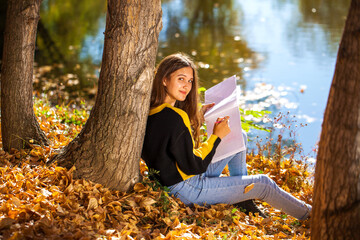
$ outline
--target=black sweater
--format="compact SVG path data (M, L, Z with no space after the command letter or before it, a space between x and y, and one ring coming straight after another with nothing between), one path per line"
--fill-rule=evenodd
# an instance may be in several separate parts
M211 135L206 142L202 143L199 148L194 148L194 141L192 136L190 122L188 116L183 110L174 107L169 104L165 103L155 108L151 109L147 122L146 132L142 152L142 158L146 163L149 169L154 169L160 172L158 179L162 185L169 186L187 179L195 175L205 172L215 153L215 149L222 140L215 135Z

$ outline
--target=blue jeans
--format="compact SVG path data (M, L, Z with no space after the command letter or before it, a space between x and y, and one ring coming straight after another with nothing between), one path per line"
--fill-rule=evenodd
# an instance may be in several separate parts
M311 211L311 206L296 198L278 187L276 183L266 175L247 175L246 160L246 152L243 151L215 163L211 163L205 173L193 177L169 187L171 194L178 198L187 205L197 204L199 205L224 203L229 204L233 204L251 199L257 199L262 200L268 203L272 206L300 220L306 219L309 215ZM220 177L221 172L228 163L230 177ZM252 189L244 194L244 189L251 184L254 184ZM246 142L246 134L244 139Z

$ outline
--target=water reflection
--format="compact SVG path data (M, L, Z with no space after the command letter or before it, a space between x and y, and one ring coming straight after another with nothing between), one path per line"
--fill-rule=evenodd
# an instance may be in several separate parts
M39 29L37 44L39 51L36 59L41 63L46 64L50 59L53 62L59 62L59 59L54 58L49 51L55 51L52 48L56 47L56 51L64 57L63 61L73 63L77 63L87 58L80 59L80 54L84 42L87 37L92 36L98 33L99 23L99 19L105 16L106 3L105 1L67 0L44 0L41 6L41 10L40 14L41 18L41 24L45 29ZM51 46L51 42L56 46ZM46 31L47 33L42 33L42 31Z
M290 109L284 105L276 109L275 113L280 112L285 113L290 112L298 117L297 121L309 124L292 135L294 141L302 143L306 153L310 153L317 141L321 130L321 124L334 69L338 44L341 37L345 19L350 1L341 1L277 0L258 0L254 1L238 0L239 5L244 9L243 27L244 37L248 42L250 48L266 57L258 70L250 71L245 77L251 90L258 83L271 84L274 88L280 90L289 101L298 104L297 109ZM285 91L279 89L281 86Z
M345 0L341 1L335 0L303 0L294 2L300 15L292 14L291 24L288 24L287 30L289 39L288 39L294 54L300 54L304 52L296 46L302 45L297 42L299 41L306 41L307 50L312 52L319 56L326 54L329 56L336 54L342 33L342 31L350 3L351 0ZM302 35L306 34L306 38L302 37ZM326 39L325 41L321 40L322 37Z
M241 25L242 17L242 13L241 9L236 7L233 0L218 1L214 0L207 1L193 0L187 1L167 1L163 3L163 16L164 26L160 36L159 55L159 59L174 52L181 51L193 56L198 63L199 67L199 74L202 81L202 86L208 88L217 83L225 78L236 74L239 78L239 83L245 88L246 82L243 77L244 71L258 67L258 59L256 54L249 48L239 32L233 31Z
M99 67L99 63L94 63L89 52L84 53L83 48L87 38L98 34L100 19L105 17L106 1L66 0L44 0L41 5L40 18L36 45L37 45L35 59L38 64L46 67L41 67L36 71L34 83L36 89L50 93L52 100L56 103L81 95L85 97L93 97L95 94L83 90L88 88L93 89L97 81L96 71ZM82 95L86 92L86 96Z

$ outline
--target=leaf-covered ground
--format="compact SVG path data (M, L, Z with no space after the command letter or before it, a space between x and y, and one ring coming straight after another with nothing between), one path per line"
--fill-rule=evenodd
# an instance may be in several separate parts
M231 205L220 204L209 207L197 206L189 208L159 188L158 184L151 182L145 175L143 182L136 184L132 192L126 193L110 190L101 185L82 179L73 179L72 175L73 169L68 170L55 165L45 166L48 159L75 137L88 117L88 112L84 107L80 109L72 109L68 106L60 106L52 107L41 100L37 100L34 109L41 126L51 141L51 146L42 147L31 141L32 149L7 153L0 150L0 239L308 239L310 234L309 220L301 221L272 208L264 202L257 204L270 216L266 218L245 214ZM299 161L282 159L276 160L259 155L248 155L249 174L265 173L275 180L282 188L311 204L312 189L306 165ZM140 168L144 176L147 171L145 164L140 161ZM226 168L223 173L228 175Z

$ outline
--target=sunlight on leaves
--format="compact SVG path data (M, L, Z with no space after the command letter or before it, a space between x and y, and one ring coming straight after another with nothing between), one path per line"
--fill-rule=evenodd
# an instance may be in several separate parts
M75 167L69 170L55 165L46 166L46 162L60 149L71 141L80 131L88 116L87 112L80 109L76 111L68 106L53 107L44 100L35 100L35 112L39 122L51 142L50 146L42 147L30 141L31 149L18 151L13 149L10 154L0 150L0 230L4 239L170 239L309 239L310 235L309 221L299 221L290 216L283 217L284 213L274 209L266 203L257 202L258 206L270 216L265 219L257 215L247 215L228 203L209 206L186 206L178 199L171 196L166 188L149 179L149 174L156 174L149 170L142 160L139 166L144 181L135 184L131 192L125 193L108 189L103 186L84 179L73 179ZM312 185L308 178L312 176L303 163L294 159L276 159L259 154L248 154L247 159L249 174L256 174L260 172L269 176L285 190L308 203L312 202ZM245 194L251 190L255 184L250 184L244 190ZM229 171L226 167L222 175L229 176Z

